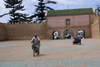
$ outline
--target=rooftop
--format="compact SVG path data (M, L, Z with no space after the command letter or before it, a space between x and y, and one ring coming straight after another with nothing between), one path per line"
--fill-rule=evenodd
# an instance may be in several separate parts
M61 10L51 10L47 12L47 16L52 16L65 15L69 15L82 14L88 14L95 13L94 8L82 8L80 9L73 9Z

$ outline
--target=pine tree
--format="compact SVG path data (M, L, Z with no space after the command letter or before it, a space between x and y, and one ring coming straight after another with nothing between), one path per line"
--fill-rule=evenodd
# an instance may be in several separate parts
M45 11L48 10L55 10L52 8L45 5L51 3L56 4L56 2L54 1L50 1L44 2L44 0L37 0L39 1L38 4L39 5L35 5L33 6L37 7L35 11L35 14L31 16L30 15L30 19L35 18L33 17L38 17L38 20L41 21L45 20Z
M16 11L24 11L26 9L22 9L25 7L20 5L22 4L22 0L5 0L3 1L7 4L5 4L5 8L11 8L11 10L9 10L9 12L2 15L0 17L2 17L6 15L10 15L11 16L9 22L12 22L10 23L14 22L15 25L15 22L22 22L29 21L28 16L27 18L28 14L23 14Z
M95 14L96 16L99 11L100 13L100 8L98 3L97 8L95 11Z

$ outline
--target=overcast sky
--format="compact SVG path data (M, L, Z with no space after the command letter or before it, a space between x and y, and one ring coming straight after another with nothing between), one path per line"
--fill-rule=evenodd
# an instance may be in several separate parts
M56 10L70 9L86 8L95 8L96 9L97 8L97 4L99 4L100 6L100 0L52 0L57 2L57 4L51 4L47 5L49 6ZM38 4L38 0L23 0L23 4L21 4L25 6L23 7L27 10L23 11L23 13L26 13L30 15L33 14L34 11L36 7L35 8L33 4L37 4L36 5ZM0 15L4 14L5 13L9 12L10 9L6 9L4 5L6 3L2 0L0 0ZM5 23L9 20L9 16L7 15L5 16L1 18L0 17L0 22ZM47 0L45 0L45 1L46 1Z

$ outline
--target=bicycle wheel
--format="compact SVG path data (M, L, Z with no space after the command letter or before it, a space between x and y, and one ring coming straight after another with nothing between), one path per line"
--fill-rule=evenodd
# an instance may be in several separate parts
M36 48L37 57L39 55L38 52L38 48Z
M35 50L33 48L33 55L35 58Z

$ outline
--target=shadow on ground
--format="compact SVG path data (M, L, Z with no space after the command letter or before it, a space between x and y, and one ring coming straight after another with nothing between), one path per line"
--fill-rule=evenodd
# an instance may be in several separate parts
M46 54L40 54L37 56L46 56Z

